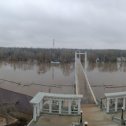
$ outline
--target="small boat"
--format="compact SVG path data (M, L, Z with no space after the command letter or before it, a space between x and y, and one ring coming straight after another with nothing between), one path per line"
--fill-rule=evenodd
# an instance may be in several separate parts
M60 64L60 62L58 61L51 61L51 64Z

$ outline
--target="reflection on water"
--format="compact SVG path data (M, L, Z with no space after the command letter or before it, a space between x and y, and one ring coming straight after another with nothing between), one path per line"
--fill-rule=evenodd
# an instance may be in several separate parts
M104 72L110 72L121 71L126 72L126 63L122 63L118 62L119 63L92 63L88 64L88 68L87 69L88 71L92 71L96 69L99 71Z
M38 64L34 62L22 62L10 63L4 62L0 62L0 87L3 88L14 91L18 92L32 96L36 94L39 91L47 92L60 93L74 93L74 64L61 64L57 65L49 64Z
M103 97L105 92L114 92L125 91L126 89L126 63L98 63L96 64L89 64L87 69L88 69L87 71L88 77L93 89L95 94L97 98Z

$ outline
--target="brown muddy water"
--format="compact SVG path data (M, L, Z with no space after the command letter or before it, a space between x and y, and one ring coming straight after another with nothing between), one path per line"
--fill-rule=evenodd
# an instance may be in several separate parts
M60 93L65 93L69 94L74 93L74 64L56 64L58 65L50 64L43 64L29 63L31 62L25 63L21 62L15 63L11 63L1 62L0 65L0 88L2 88L6 89L20 93L25 94L29 96L34 96L37 92L41 91L45 92Z
M104 93L116 92L125 91L126 91L126 63L99 63L95 64L89 64L88 67L87 73L90 83L95 94L98 99L102 97L104 97Z
M27 63L20 62L16 63L12 63L2 62L0 64L0 88L6 89L12 91L30 96L34 96L38 91L48 92L57 93L67 93L67 94L71 93L73 94L75 90L74 87L74 63L72 64L56 64L58 65L50 64L38 64L29 62ZM98 63L96 64L88 64L87 73L90 83L97 98L103 97L104 93L108 92L125 91L126 89L126 63Z

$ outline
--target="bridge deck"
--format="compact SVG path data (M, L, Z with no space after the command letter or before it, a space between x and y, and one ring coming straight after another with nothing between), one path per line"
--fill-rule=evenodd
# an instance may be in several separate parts
M86 104L90 104L94 103L94 100L88 85L86 80L85 75L83 70L82 65L79 59L76 59L76 69L75 67L76 71L77 85L78 90L78 94L82 94L83 95L82 102L82 103Z

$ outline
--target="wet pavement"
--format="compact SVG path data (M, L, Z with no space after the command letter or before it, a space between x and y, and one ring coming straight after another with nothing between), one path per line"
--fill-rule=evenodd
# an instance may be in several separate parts
M112 116L114 115L108 114L104 113L106 112L101 111L99 107L98 107L94 104L86 104L81 106L83 113L83 122L87 121L88 122L88 126L119 126L121 125L117 123L112 120ZM72 123L79 123L80 121L80 116L65 116L53 115L49 115L45 114L43 115L39 118L37 122L31 123L33 124L29 126L72 126Z
M75 122L79 122L80 118L80 116L66 116L52 115L42 115L35 124L35 121L34 124L30 125L31 126L72 126L72 123Z
M83 120L87 121L88 122L88 126L120 126L120 125L113 121L112 120L112 115L111 114L107 114L101 110L100 110L99 106L98 108L95 104L88 104L86 105L82 105L82 109L84 113L83 114Z

